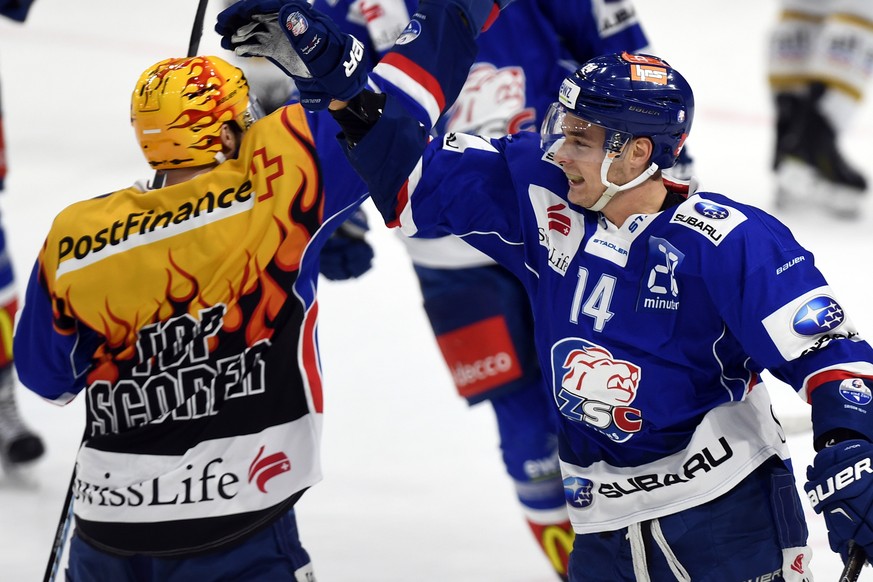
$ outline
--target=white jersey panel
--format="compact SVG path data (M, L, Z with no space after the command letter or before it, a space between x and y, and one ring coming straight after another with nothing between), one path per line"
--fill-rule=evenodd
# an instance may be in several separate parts
M789 455L783 431L771 412L769 396L762 384L750 391L744 400L722 404L705 415L684 450L649 463L633 467L615 467L604 461L597 462L586 468L561 461L565 486L568 490L568 507L574 530L580 534L617 530L635 523L672 514L703 504L729 491L768 458L774 454L785 460Z

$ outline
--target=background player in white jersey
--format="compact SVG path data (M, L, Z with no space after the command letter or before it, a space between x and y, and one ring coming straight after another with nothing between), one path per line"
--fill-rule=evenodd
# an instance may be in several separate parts
M845 558L854 542L873 555L873 427L867 410L873 403L873 349L862 339L808 252L779 221L760 210L712 192L696 192L687 199L662 180L661 169L672 167L691 127L695 107L691 88L677 71L656 57L620 53L594 58L564 80L538 137L524 132L496 140L457 133L431 142L426 131L456 96L476 51L472 41L489 17L489 5L472 1L447 10L424 0L397 44L372 71L371 82L382 94L365 89L351 100L338 99L329 105L342 128L347 157L364 178L385 220L412 235L450 232L461 236L521 277L533 305L537 350L560 418L559 447L567 502L576 535L570 566L570 580L812 580L807 531L783 433L759 379L765 368L792 386L811 404L816 456L805 487L813 508L824 515L832 548ZM318 52L296 33L235 34L266 18L263 2L242 2L218 28L226 44L245 54L267 54L307 84L301 101L321 107L329 90L319 83L341 73L308 65ZM322 22L305 2L293 1L281 8L289 22ZM321 44L340 44L343 37L322 29Z
M5 468L31 462L41 457L44 452L44 446L40 437L22 421L15 395L16 380L13 362L12 343L12 330L18 302L14 273L7 248L5 231L0 225L0 462ZM18 22L23 22L27 17L32 1L0 0L0 14ZM0 193L4 190L7 165L3 127L2 99L0 99Z
M86 433L78 454L72 490L75 520L67 577L74 581L315 580L309 558L299 541L293 505L321 476L319 453L323 396L316 337L318 250L330 233L361 201L343 193L323 194L321 173L304 112L299 105L282 107L263 119L250 101L243 71L216 57L187 57L162 60L141 73L131 97L131 121L145 158L156 172L155 180L74 204L57 215L32 273L14 341L22 383L44 398L62 405L84 391L86 402ZM366 80L363 74L337 81L355 94ZM347 53L345 47L325 58Z
M873 69L873 3L868 0L782 0L779 20L771 33L769 63L770 85L774 94L777 112L774 166L777 185L777 204L780 209L804 207L824 207L839 218L857 218L868 188L866 177L847 160L840 145L840 138L850 126L867 90Z

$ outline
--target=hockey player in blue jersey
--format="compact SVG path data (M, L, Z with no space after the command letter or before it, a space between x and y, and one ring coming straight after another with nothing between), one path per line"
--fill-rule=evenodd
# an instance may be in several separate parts
M342 128L346 152L387 222L412 235L458 234L510 270L524 282L535 316L535 342L560 419L559 450L567 503L576 535L570 562L570 580L812 580L807 531L783 433L759 379L765 369L790 385L811 405L816 456L805 485L811 507L825 517L832 549L846 558L854 543L873 556L873 428L867 414L873 400L873 350L856 329L806 249L773 216L714 192L694 192L688 197L666 187L660 171L673 165L690 129L695 108L691 88L677 71L656 57L617 53L594 58L564 80L538 137L524 132L495 140L455 133L431 142L427 131L456 95L476 51L472 43L492 7L476 0L423 1L401 38L370 75L376 91L364 90L348 101L329 101L334 86L356 57L351 53L328 64L324 47L346 46L346 37L301 0L284 4L288 34L248 35L265 3L245 1L218 28L227 45L249 53L255 45L303 82L302 99L310 108L329 107ZM320 42L301 43L298 34L314 26Z
M457 392L471 405L490 406L494 413L503 462L532 533L555 571L564 577L574 534L567 513L558 458L555 412L543 382L533 340L533 321L526 292L518 279L486 255L454 236L427 238L401 236L421 289L423 305L444 361L452 374ZM554 86L593 55L620 50L645 53L649 43L630 0L549 0L518 2L477 39L478 54L458 99L435 127L439 135L454 131L494 137L525 130L535 132L554 98ZM374 63L391 48L414 12L418 0L313 0L312 6L331 18L341 30L358 38ZM332 170L325 175L325 189L367 189L348 164L335 138L338 127L325 110L311 115L310 119L321 161ZM336 253L327 245L321 253L322 273L330 277L339 269L326 270L333 257L351 265L346 253ZM348 249L362 248L362 243L335 235L331 241L345 242ZM523 33L526 43L511 42Z

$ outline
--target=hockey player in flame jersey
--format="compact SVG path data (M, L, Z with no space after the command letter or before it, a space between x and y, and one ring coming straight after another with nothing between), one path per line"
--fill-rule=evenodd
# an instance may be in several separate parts
M873 382L873 351L847 316L811 256L776 218L718 193L693 191L687 199L662 179L661 171L674 165L692 124L695 104L691 88L681 74L656 56L616 53L593 58L555 88L558 99L543 122L539 138L522 132L497 139L458 134L431 141L422 129L442 95L450 105L460 72L472 62L469 46L479 27L464 27L476 2L449 2L443 15L457 26L448 26L431 12L442 3L426 0L414 17L420 36L393 48L370 74L381 95L365 89L351 98L339 94L330 107L344 132L346 155L366 183L387 224L400 226L410 236L454 232L507 267L523 281L534 311L536 348L555 397L565 373L554 350L573 337L604 347L614 359L630 362L640 370L634 404L641 420L638 432L620 443L561 410L559 437L562 470L576 536L570 562L570 581L782 579L791 582L812 581L806 523L797 493L784 436L759 379L765 368L793 387L811 406L816 457L804 485L814 509L825 517L831 548L846 558L854 543L873 556L873 430L866 407L871 401L844 387ZM567 269L554 269L540 235L541 213L558 199L568 204ZM439 31L438 43L426 35Z
M144 155L157 174L155 180L74 204L57 215L31 275L15 343L22 381L43 398L62 405L83 391L87 406L86 433L77 458L74 488L75 529L71 544L69 576L77 580L135 580L146 569L153 580L214 579L311 580L310 559L298 540L293 506L305 490L320 480L321 383L316 344L318 249L330 232L326 220L337 225L358 201L339 193L326 200L311 135L301 106L284 107L261 119L250 102L243 72L216 57L165 59L143 72L132 95L131 120Z

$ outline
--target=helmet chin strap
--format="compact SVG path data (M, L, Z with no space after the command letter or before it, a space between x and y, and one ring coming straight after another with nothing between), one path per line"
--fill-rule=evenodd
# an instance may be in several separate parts
M637 177L623 185L618 185L609 181L607 177L608 171L612 163L616 159L617 155L607 154L602 163L600 176L602 184L607 188L595 203L587 208L592 211L599 212L606 206L616 193L635 187L647 180L658 170L659 166L655 163L651 163L649 167Z

